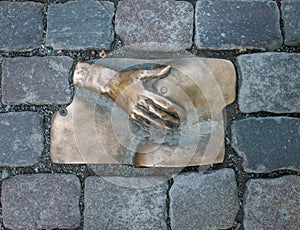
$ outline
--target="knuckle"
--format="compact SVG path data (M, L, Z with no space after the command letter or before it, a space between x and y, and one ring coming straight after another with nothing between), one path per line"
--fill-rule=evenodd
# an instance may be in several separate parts
M129 117L131 118L129 119L136 120L136 118L135 113L131 112L133 113L130 113Z
M131 109L128 114L129 114L130 119L131 118L135 117L135 112L136 114L135 109L135 107Z

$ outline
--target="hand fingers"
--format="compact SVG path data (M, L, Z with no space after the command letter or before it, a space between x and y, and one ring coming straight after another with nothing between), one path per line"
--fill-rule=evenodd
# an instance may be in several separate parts
M131 120L143 126L148 129L149 128L149 124L141 121L137 116L137 115L133 113L133 115L132 113L130 117L131 119Z
M185 117L185 113L184 109L169 100L168 99L154 93L150 92L148 101L149 100L152 101L153 105L166 111L167 112L176 116L181 120L183 120Z
M155 68L152 70L142 70L138 72L137 78L141 80L157 78L167 75L170 71L171 70L171 66L166 65L162 65L162 66Z
M180 120L177 116L171 115L171 114L164 111L154 106L151 102L149 103L148 104L145 100L143 103L138 103L138 105L142 106L146 111L151 113L153 114L165 122L167 122L173 125L178 125L182 122Z
M131 115L131 119L147 128L149 128L150 125L154 125L154 126L166 129L171 129L163 120L157 119L156 119L153 117L148 113L137 107L135 107L133 111L133 114Z
M167 122L173 125L174 125L178 126L181 122L179 117L177 115L171 114L157 107L155 107L151 99L143 98L141 98L137 103L137 105L143 108L147 112L154 115L165 122Z

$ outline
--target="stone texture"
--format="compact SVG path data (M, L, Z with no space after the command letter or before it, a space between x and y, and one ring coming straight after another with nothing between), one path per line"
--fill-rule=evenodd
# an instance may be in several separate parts
M69 103L71 96L71 92L68 80L73 63L72 59L68 57L20 57L16 58L4 58L2 65L2 103L13 104L27 103L34 104L64 104Z
M74 50L87 49L110 49L110 45L114 38L112 19L114 15L114 7L113 2L89 0L78 0L76 1L72 1L62 4L50 4L48 10L48 25L46 39L46 44L53 47L55 49L70 49Z
M84 223L84 229L135 229L167 229L166 222L167 217L166 210L167 209L166 204L168 184L167 181L158 185L156 183L156 177L127 178L123 177L88 177L85 182L85 200ZM151 187L145 188L137 188L147 184ZM156 186L151 186L152 181Z
M228 229L233 227L235 218L239 208L237 192L237 188L234 171L230 169L223 169L207 174L193 173L177 175L174 179L174 183L171 188L169 193L170 197L170 210L171 228L175 230L178 229Z
M36 113L32 112L20 112L18 113L14 113L0 114L0 166L27 166L32 165L38 162L42 152L43 148L43 138L42 117Z
M119 2L116 14L116 24L115 28L116 32L123 41L125 45L128 45L135 49L156 50L177 50L190 48L192 44L193 26L193 5L184 1L164 0L166 1L154 0L123 0Z
M249 230L256 229L299 229L300 223L299 212L300 214L300 177L298 176L291 175L273 179L252 179L248 181L244 202L244 227Z
M265 111L277 113L285 113L300 112L300 54L292 53L262 53L258 54L241 55L237 58L238 62L238 67L241 79L241 84L238 99L239 107L242 112L247 113L262 111Z
M9 51L22 51L31 49L38 48L42 38L43 34L43 16L42 12L43 8L43 5L39 3L29 2L19 3L21 2L14 2L0 1L0 50Z
M268 172L280 169L287 169L300 170L300 159L299 155L300 151L300 119L296 118L280 117L271 117L267 118L251 118L239 121L233 123L232 134L233 132L233 146L238 153L240 155L244 158L244 162L243 162L245 170L249 172Z
M6 228L15 229L52 229L54 228L67 229L79 227L80 223L79 198L80 192L80 181L75 175L53 174L36 174L34 175L20 175L2 182L2 193L1 197L3 222Z
M283 21L284 25L285 39L284 44L290 46L300 46L300 1L298 0L283 0L281 3L281 8Z
M200 48L219 49L246 49L261 49L274 50L280 47L282 43L282 39L280 27L280 13L275 1L269 0L261 0L257 1L249 0L225 0L221 1L203 0L199 0L196 4L195 28L196 33L195 38L196 45Z

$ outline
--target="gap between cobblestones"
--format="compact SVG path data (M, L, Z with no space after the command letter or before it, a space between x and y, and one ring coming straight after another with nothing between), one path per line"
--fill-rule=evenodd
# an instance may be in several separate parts
M79 201L81 216L81 225L78 229L83 229L84 191L84 182L86 178L96 174L86 165L64 165L52 163L50 157L50 138L51 118L54 113L59 110L66 107L69 104L61 105L42 105L24 104L13 106L3 105L1 101L0 106L0 113L28 111L37 112L44 116L44 149L39 163L29 167L0 167L0 171L3 175L4 170L7 174L7 178L22 174L51 173L59 173L74 174L80 179L81 187L80 201ZM262 112L247 114L242 113L238 110L237 99L234 103L226 108L226 121L225 134L226 138L225 142L226 154L225 159L223 164L212 165L207 171L216 170L226 168L230 168L234 170L236 175L236 180L238 188L238 193L240 208L235 221L242 224L243 216L243 201L246 184L249 179L268 178L276 178L287 175L296 175L300 176L300 172L289 170L280 170L269 173L249 173L245 172L242 163L242 159L231 146L230 140L231 134L231 128L232 122L251 117L263 117L276 116L295 117L300 118L300 113L282 114L275 114L266 112ZM75 62L69 75L69 79L72 95L72 101L74 94L74 87L72 81L72 72L77 61L86 61L100 58L98 54L95 58L91 56L91 50L77 51L67 50L57 51L45 46L45 41L47 25L47 11L49 3L62 3L69 0L45 0L43 1L33 0L33 2L42 2L44 5L43 12L44 16L43 21L44 29L40 49L35 49L29 52L0 52L0 77L2 72L1 65L3 57L25 57L38 56L42 57L47 56L67 56L72 58ZM237 66L236 57L242 54L260 53L260 50L244 50L222 51L214 51L197 49L194 42L195 30L194 24L193 35L193 46L188 51L195 54L200 57L219 58L224 58L230 60ZM169 212L170 202L169 191L173 183L173 179L170 179L167 194L167 228L171 229ZM300 47L289 47L283 46L275 52L300 53ZM106 50L109 52L121 47L123 43L115 33L114 41L111 46L111 50ZM275 0L280 11L280 25L283 38L285 37L283 26L281 7L281 0ZM181 172L195 172L199 171L199 167L186 167ZM196 0L186 0L189 2L195 7ZM115 11L119 0L112 0L115 6ZM0 226L3 226L2 221L0 217Z
M285 37L284 26L283 19L282 15L283 15L281 8L282 3L281 0L275 0L277 4L278 10L279 8L280 18L280 27L281 33L283 40L284 41L285 41Z
M300 117L300 113L290 114L276 114L264 112L245 114L238 110L237 99L234 103L226 107L225 141L225 147L226 153L225 158L223 164L217 164L212 166L207 170L218 170L224 168L230 168L234 170L236 175L236 180L238 188L238 195L240 208L236 218L236 223L243 223L243 216L244 218L243 207L244 195L246 187L246 183L251 179L265 178L276 178L287 175L296 175L300 176L300 172L295 171L291 170L278 170L268 173L246 173L242 164L243 160L236 152L231 145L231 141L230 137L232 136L232 131L231 129L233 121L237 121L248 118L253 117L283 116L290 117Z
M81 215L81 225L78 229L83 229L84 191L84 181L87 177L95 175L89 167L85 165L61 165L52 163L50 157L50 127L51 117L54 112L68 105L45 105L41 106L24 104L10 107L1 104L0 113L12 112L31 111L44 115L45 127L44 138L45 136L44 150L39 163L30 167L19 167L15 168L5 167L0 167L1 172L5 170L9 172L9 177L21 174L50 173L59 173L74 174L79 177L81 184L81 193L79 202ZM296 175L300 176L300 173L290 170L281 170L270 173L247 173L243 170L241 157L237 156L227 139L226 141L226 155L224 163L211 166L207 171L217 170L224 168L231 168L235 171L238 189L238 193L240 208L236 220L237 223L242 223L243 217L243 202L246 182L250 179L265 178L275 178L287 175ZM235 103L226 108L227 113L226 134L227 138L231 136L231 132L230 128L233 120L237 121L244 118L255 117L281 116L292 117L300 117L300 113L286 114L275 114L264 112L245 114L237 111L236 101ZM235 55L231 52L206 52L206 54L201 53L197 56L206 57L219 57L226 58L231 60L235 58ZM92 59L85 50L85 52L64 51L64 55L81 60L88 60ZM198 172L198 167L185 167L182 172ZM36 56L28 53L14 53L7 57L26 56ZM169 195L168 193L167 206L168 217L167 222L168 229L171 229L170 225L169 208ZM230 114L230 109L236 109L234 113ZM172 181L169 181L169 190L172 185ZM73 99L74 90L72 86L72 97Z
M1 103L0 109L0 113L28 111L37 112L44 116L44 149L39 163L29 167L0 167L2 173L5 169L9 174L7 178L22 174L53 173L59 173L74 174L80 179L81 185L81 193L79 202L81 217L81 225L78 229L83 229L84 191L84 182L86 178L96 174L86 165L68 165L52 164L50 157L50 136L51 118L54 113L59 110L66 107L68 105L34 105L24 104L12 106L6 106ZM275 114L266 112L262 112L247 114L242 113L238 111L237 101L226 108L226 113L227 119L225 132L226 140L225 149L226 147L226 156L223 164L217 164L212 166L207 169L208 172L225 168L230 168L234 170L236 175L236 180L238 188L238 193L240 208L236 218L236 223L242 223L243 217L243 203L246 184L249 179L268 178L276 178L287 175L296 175L300 176L300 172L289 170L280 170L269 173L246 173L243 168L242 163L242 158L238 156L231 146L230 141L232 120L236 121L251 117L266 117L273 116L300 117L300 113L284 114ZM0 57L17 57L21 56L25 57L36 56L49 56L48 53L52 52L50 56L68 56L72 58L76 61L97 59L90 56L90 51L74 51L66 50L59 54L55 51L48 49L47 55L41 55L41 49L30 52L0 52ZM221 52L215 51L199 50L197 56L202 57L206 57L223 58L231 60L236 65L235 57L241 54L239 51L227 51ZM173 183L172 178L169 182L167 198L167 227L171 230L169 212L169 191ZM199 167L186 167L181 172L199 172ZM71 78L75 63L69 75L69 80L72 92L72 99L74 95L74 88ZM292 49L284 46L285 52L294 52L296 48L299 53L299 47ZM257 51L250 50L246 53L257 53ZM117 37L115 42L119 42ZM2 71L0 66L0 75ZM2 218L0 223L2 226ZM189 51L194 53L194 50ZM0 64L2 61L0 58Z
M174 182L174 181L172 178L168 181L169 185L167 192L166 206L167 210L167 218L166 223L168 230L171 230L171 226L170 211L170 195L169 193L172 186Z

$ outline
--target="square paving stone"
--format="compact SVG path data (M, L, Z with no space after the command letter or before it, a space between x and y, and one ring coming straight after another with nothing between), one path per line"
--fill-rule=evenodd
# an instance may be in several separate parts
M244 201L244 228L248 230L257 229L299 229L300 223L299 212L300 214L300 176L291 175L279 178L271 179L250 179L246 185L246 191Z
M233 227L234 225L235 218L239 209L238 201L237 188L234 171L230 169L223 169L208 174L194 173L188 173L179 175L174 178L174 183L171 188L169 193L170 197L170 211L171 227L173 230L180 229L228 229Z
M300 118L278 117L269 117L267 118L250 118L234 122L232 129L233 137L232 135L233 146L239 155L243 157L244 161L243 164L245 171L263 173L281 169L291 169L300 171Z
M294 53L275 53L270 52L266 53L252 54L242 55L237 58L239 75L241 79L241 85L239 91L238 101L240 110L245 113L264 111L276 113L287 113L300 112L300 54Z
M78 0L76 1L72 1L62 4L50 4L48 10L47 22L48 24L46 39L47 46L51 46L55 49L70 49L74 50L89 49L110 49L110 46L114 38L113 26L112 21L114 14L114 7L113 2L89 0Z
M43 5L39 3L29 2L16 2L0 1L0 50L7 51L23 51L32 49L37 48L41 42L43 34Z
M1 196L3 221L5 228L16 229L51 229L58 228L67 229L79 227L80 223L79 197L80 195L80 181L75 175L55 174L37 174L33 175L19 175L2 182L2 192Z
M34 112L20 112L18 113L12 113L0 114L0 166L29 166L34 164L38 162L40 157L43 150L44 139L43 136L42 116Z
M127 178L123 177L88 177L85 182L85 200L84 223L84 229L88 230L93 229L167 229L166 223L167 215L167 206L166 208L168 184L167 182L156 183L162 178L148 177Z
M214 0L198 0L196 3L195 29L196 33L195 38L196 45L200 48L219 49L238 49L242 48L253 49L274 50L281 47L282 41L280 26L280 14L276 2L271 0L262 0L258 1L248 0L224 0L220 1Z
M298 0L283 0L281 3L282 16L284 25L285 39L284 44L290 46L300 46L300 1Z
M19 104L24 103L41 105L39 104L64 104L69 103L71 96L71 91L69 83L69 75L74 61L68 57L19 57L17 58L4 58L2 65L2 102L6 104Z
M117 9L115 27L116 32L121 38L125 45L129 46L134 49L138 49L159 51L163 50L167 51L172 50L178 50L190 48L192 44L193 28L193 19L194 11L193 6L189 2L183 1L166 0L162 1L158 0L123 0L119 2Z

